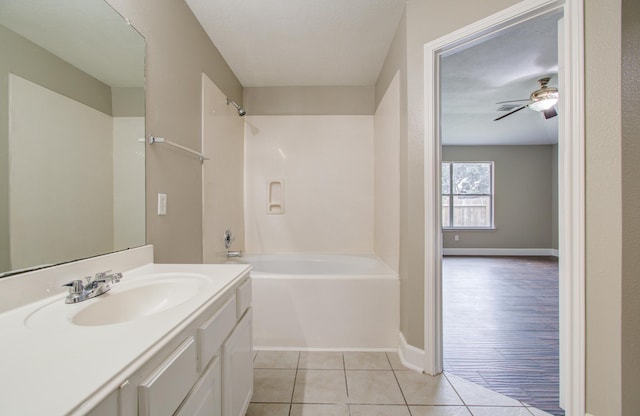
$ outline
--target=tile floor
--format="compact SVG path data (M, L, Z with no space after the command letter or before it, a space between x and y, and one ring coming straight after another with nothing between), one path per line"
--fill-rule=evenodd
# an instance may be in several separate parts
M287 351L258 351L254 360L254 394L246 416L545 416L549 414L448 373L434 377L418 373L403 367L396 353L374 352L309 352Z

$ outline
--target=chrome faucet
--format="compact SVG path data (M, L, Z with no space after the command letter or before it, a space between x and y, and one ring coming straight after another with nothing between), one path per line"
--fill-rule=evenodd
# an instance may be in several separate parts
M107 274L112 271L99 272L92 278L90 275L83 280L74 280L62 286L66 286L69 287L69 292L65 300L65 303L70 304L76 303L99 296L107 292L111 289L111 284L119 282L122 277L122 273Z

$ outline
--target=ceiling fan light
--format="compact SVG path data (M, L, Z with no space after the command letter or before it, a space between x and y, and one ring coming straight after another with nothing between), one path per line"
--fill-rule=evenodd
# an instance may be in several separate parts
M550 109L552 107L557 103L558 99L556 98L549 98L537 101L530 103L528 107L533 110L539 112Z

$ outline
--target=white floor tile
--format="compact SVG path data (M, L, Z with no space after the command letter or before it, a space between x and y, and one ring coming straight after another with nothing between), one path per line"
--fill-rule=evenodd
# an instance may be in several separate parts
M443 375L433 376L422 374L412 371L399 371L396 375L402 391L406 400L409 405L463 405L463 403L454 389Z
M404 366L403 366L399 356L397 352L387 352L386 354L390 362L392 369L398 371L414 371Z
M293 391L296 370L266 369L254 369L254 391L251 402L274 403L290 403Z
M403 367L396 353L372 352L307 352L285 351L258 351L254 360L254 394L246 416L532 416L550 416L549 414L492 391L449 373L434 377L414 372Z
M531 416L528 410L524 407L480 407L470 406L469 409L473 416Z
M346 373L349 402L355 404L405 404L402 394L392 371L375 371L347 370Z
M296 369L298 364L299 351L258 351L256 358L254 360L254 368L275 369Z
M345 377L343 370L298 370L294 389L293 400L294 403L318 403L343 404L347 402L347 393Z
M410 416L410 414L407 405L350 405L350 415L353 416Z
M291 412L290 416L349 416L349 411L346 405L315 404L293 404L291 408Z
M465 406L410 406L412 416L472 416Z
M382 352L344 352L345 369L350 370L391 370L391 368L386 353Z
M522 406L521 402L480 386L448 372L446 376L462 399L465 404L471 406Z
M342 352L333 352L316 351L312 352L300 352L299 369L344 369L343 354Z
M289 412L290 404L283 404L261 403L251 403L247 411L246 416L289 416Z

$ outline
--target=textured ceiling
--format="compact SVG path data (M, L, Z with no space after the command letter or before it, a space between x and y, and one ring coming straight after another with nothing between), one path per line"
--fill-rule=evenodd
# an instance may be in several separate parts
M492 121L507 112L498 112L496 102L528 98L530 93L539 88L538 79L547 76L551 76L550 86L557 86L558 59L557 32L558 14L524 22L487 39L475 43L465 49L441 59L441 84L442 140L444 144L454 145L547 144L557 143L558 117L545 120L541 114L526 108L499 121Z
M404 7L405 0L185 0L192 10L243 86L369 86L374 85L392 40Z

